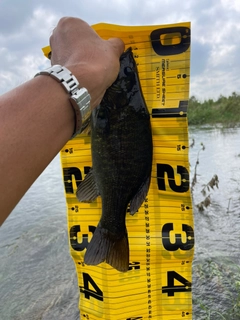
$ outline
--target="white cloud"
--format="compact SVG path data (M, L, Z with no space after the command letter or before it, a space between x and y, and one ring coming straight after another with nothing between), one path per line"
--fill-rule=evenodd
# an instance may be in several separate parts
M237 11L240 12L240 4L239 0L221 0L221 2L224 8L227 9L232 9Z
M213 49L209 58L209 65L211 65L214 69L214 67L218 67L220 68L224 66L231 66L233 61L232 59L234 59L232 57L235 51L236 47L235 45L228 45L220 44L218 45L213 47Z
M0 67L2 71L0 74L0 93L7 91L16 86L32 78L39 69L45 67L49 66L49 63L41 52L41 47L48 45L48 39L59 18L51 12L45 10L41 7L34 9L30 16L26 17L24 21L24 25L21 25L5 37L2 35L0 39L0 43L2 47L0 51Z
M182 21L192 21L191 74L191 94L201 97L209 97L216 98L221 94L227 95L234 91L240 92L238 77L240 70L240 64L239 60L240 44L239 38L240 30L239 16L240 0L224 0L218 1L212 0L190 1L168 0L117 0L112 2L108 0L81 0L71 0L71 5L67 2L62 0L40 1L27 0L23 2L16 0L0 0L0 94L30 78L41 68L45 68L49 63L42 54L41 47L48 45L48 39L61 16L78 16L91 24L105 22L126 25L141 25L174 23Z
M45 9L41 6L33 11L32 17L30 19L28 25L29 29L33 31L35 33L37 29L38 37L45 39L51 35L52 31L56 26L57 22L60 17Z

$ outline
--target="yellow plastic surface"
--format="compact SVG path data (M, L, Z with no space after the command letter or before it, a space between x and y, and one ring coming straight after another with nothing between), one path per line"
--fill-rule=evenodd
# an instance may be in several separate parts
M189 175L187 110L189 94L190 62L190 23L137 27L128 27L105 24L93 25L94 28L102 38L121 37L127 47L131 46L137 63L141 83L147 106L151 115L154 149L151 185L145 202L134 216L127 214L126 221L130 246L130 264L128 273L120 273L105 263L95 266L84 265L84 253L101 216L101 198L90 204L78 202L75 195L77 186L91 167L90 137L82 134L67 143L61 152L61 157L66 195L69 237L71 254L76 266L80 293L80 303L81 319L95 320L100 319L115 320L160 319L192 319L191 270L194 247L194 235L191 197L189 187ZM50 48L45 47L44 53L47 58Z

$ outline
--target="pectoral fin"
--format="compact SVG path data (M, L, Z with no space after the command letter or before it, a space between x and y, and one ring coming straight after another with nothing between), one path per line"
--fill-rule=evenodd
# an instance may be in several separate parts
M79 185L77 189L76 195L79 201L82 202L91 202L95 200L99 195L99 191L94 178L93 170L90 170L88 174L87 174L85 178Z
M151 176L150 178L150 175L140 187L138 191L135 195L130 202L130 214L133 215L139 209L146 197L149 189L150 183Z

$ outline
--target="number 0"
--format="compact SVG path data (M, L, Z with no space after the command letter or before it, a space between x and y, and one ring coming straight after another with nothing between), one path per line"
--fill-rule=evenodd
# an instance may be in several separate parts
M180 54L186 51L187 51L190 46L190 29L187 27L171 27L169 28L163 28L157 29L151 32L150 36L153 49L154 50L156 54L163 56L168 55L173 55ZM181 39L180 43L176 44L164 45L161 41L161 36L166 37L169 35L169 39L171 39L171 34L173 34L174 33L179 33Z

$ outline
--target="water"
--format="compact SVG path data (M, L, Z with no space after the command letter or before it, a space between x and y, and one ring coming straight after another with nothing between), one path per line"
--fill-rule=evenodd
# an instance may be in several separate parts
M67 231L66 209L59 157L56 157L50 165L33 185L0 229L0 320L34 320L45 319L68 320L79 319L78 303L79 293L74 265L69 253ZM201 213L195 207L195 234L196 242L193 269L193 292L194 320L211 319L223 319L222 315L229 315L231 320L240 319L229 313L237 294L235 290L240 272L237 268L240 264L240 169L240 129L230 129L226 130L205 128L200 130L190 127L190 139L195 138L195 146L190 149L190 158L191 168L194 169L201 142L205 145L205 150L199 152L199 163L197 167L198 181L194 189L193 196L195 205L205 199L201 193L202 185L207 183L215 173L219 178L219 189L211 190L211 205Z
M199 152L199 164L197 168L197 176L198 182L193 192L193 198L195 205L205 199L201 191L204 185L208 183L216 173L219 180L219 189L215 188L206 194L210 194L211 204L208 209L201 213L195 210L195 233L196 241L195 252L197 257L205 258L215 256L226 256L226 254L232 257L240 257L239 251L240 247L240 129L227 129L223 130L217 129L212 129L198 130L190 128L190 141L195 138L195 146L190 151L190 160L192 172L192 176L198 153L201 148L200 142L204 144L205 150Z
M66 209L59 157L56 157L53 161L33 185L22 200L2 226L0 232L0 320L28 320L47 319L51 320L58 319L79 319L78 303L79 297L75 267L69 253L67 231Z
M211 179L216 173L219 179L219 189L215 188L206 194L210 194L211 204L207 209L201 212L195 207L194 222L195 220L195 259L193 265L193 294L194 316L194 320L203 320L207 319L216 320L220 319L233 320L240 320L240 314L240 199L240 129L216 129L206 128L202 131L190 127L190 140L195 138L195 146L190 151L190 159L193 178L194 168L199 153L199 163L197 167L197 178L198 182L195 187L193 193L193 203L197 204L205 199L201 191L203 188ZM205 146L205 150L200 151L202 142Z

